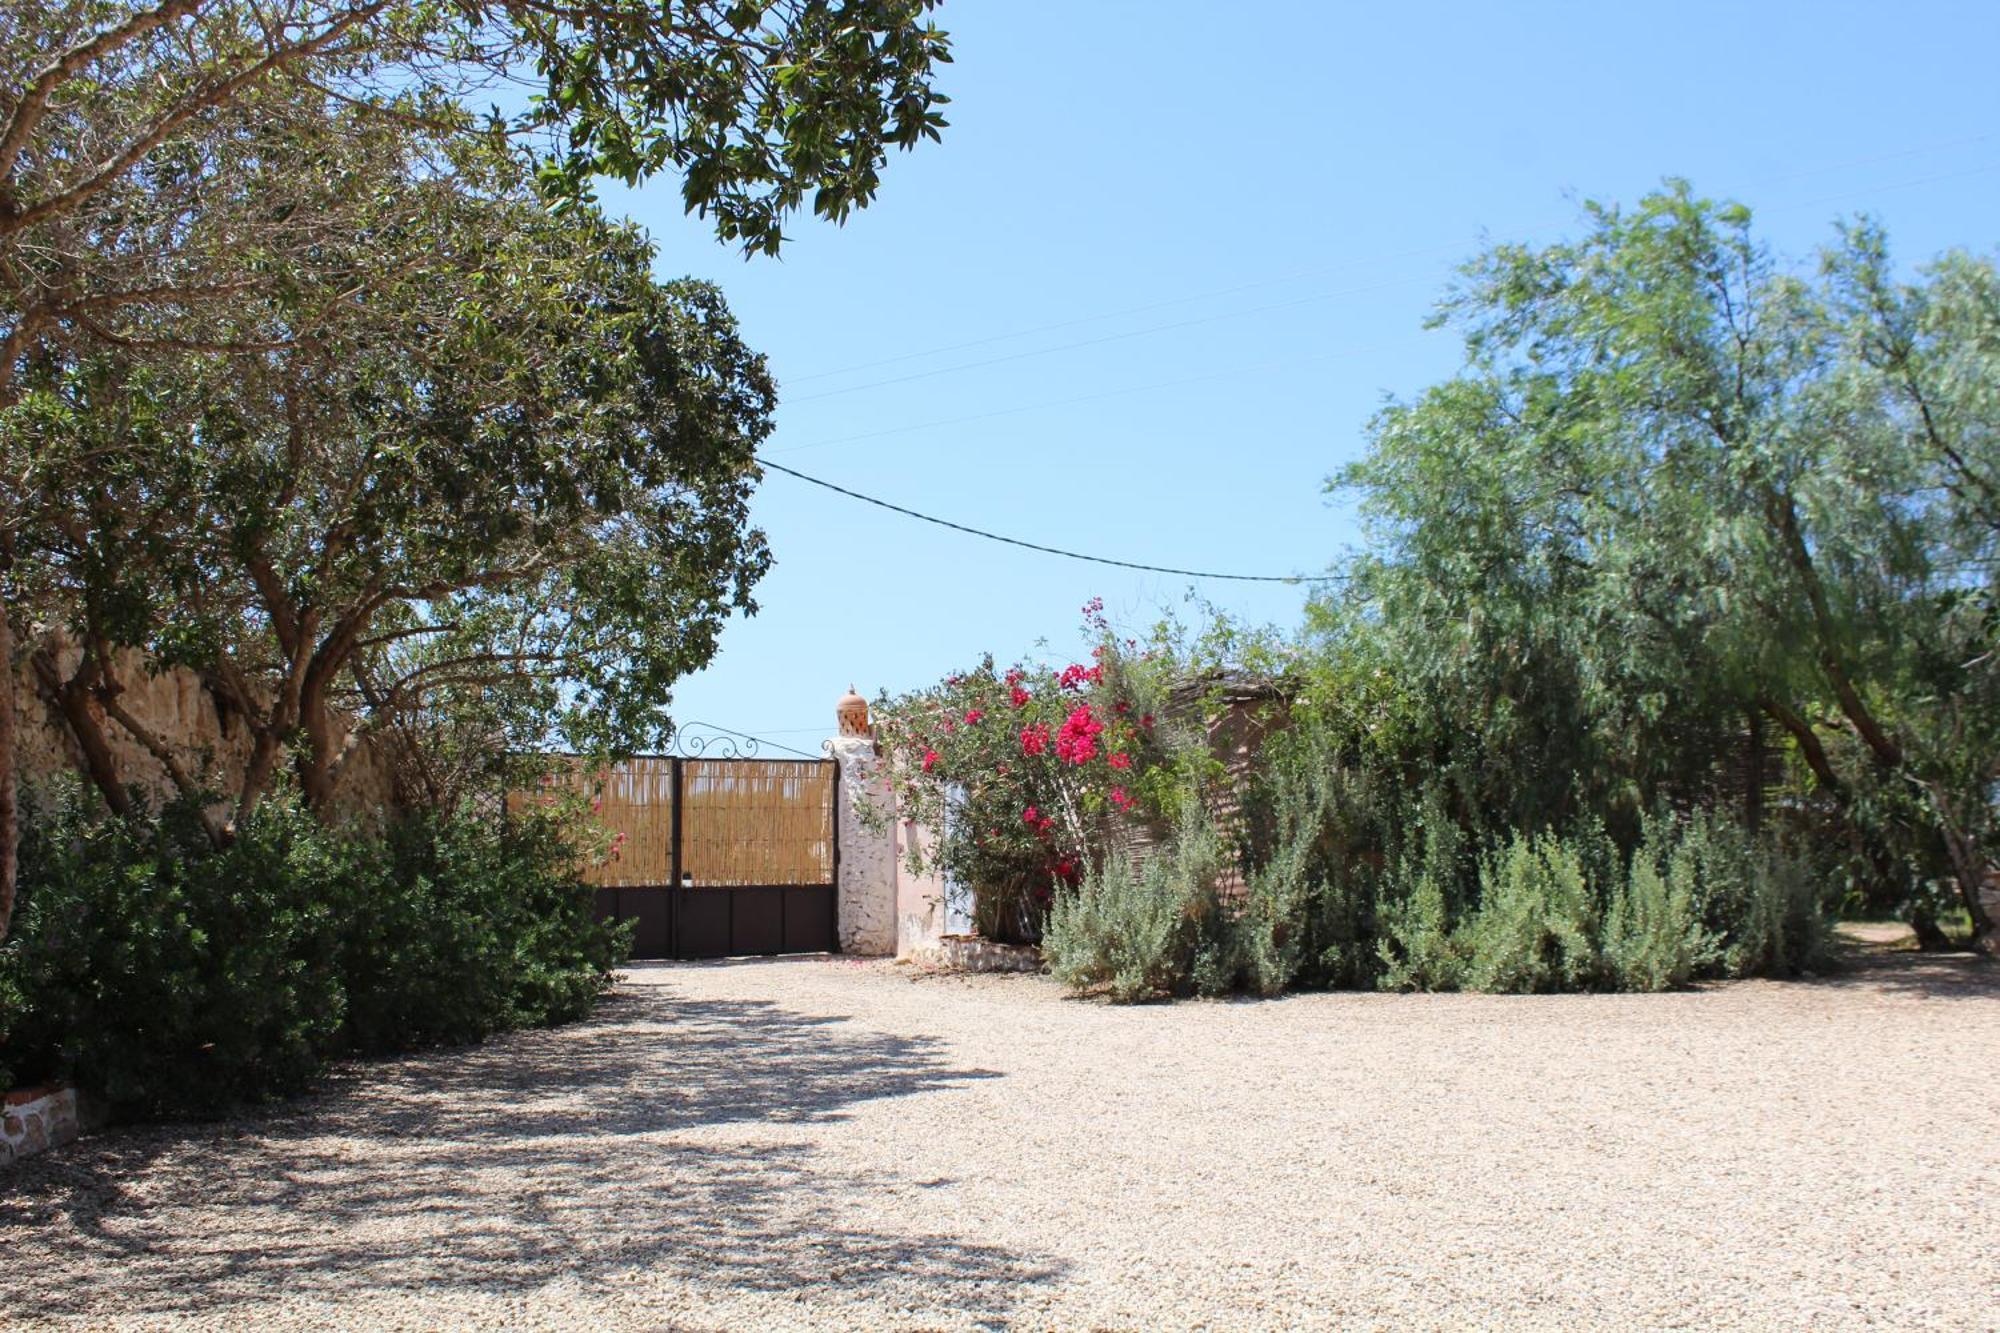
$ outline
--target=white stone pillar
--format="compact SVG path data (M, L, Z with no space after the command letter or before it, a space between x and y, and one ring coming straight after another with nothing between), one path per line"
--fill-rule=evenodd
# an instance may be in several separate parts
M872 736L844 734L833 738L828 749L840 768L838 819L839 859L836 890L839 942L844 952L866 956L890 956L897 951L896 912L897 868L895 825L887 807L892 798L883 761L877 757ZM872 807L883 813L864 819L862 813Z
M934 870L921 876L910 872L908 857L913 849L919 851L927 860L937 841L930 830L912 821L898 818L895 823L896 851L896 951L899 958L932 952L949 927L947 886L941 875Z

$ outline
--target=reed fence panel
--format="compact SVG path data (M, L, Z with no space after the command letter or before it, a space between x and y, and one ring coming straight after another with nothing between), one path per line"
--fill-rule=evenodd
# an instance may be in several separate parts
M834 871L833 795L834 765L821 761L683 760L682 869L696 886L757 885L818 885L832 883Z

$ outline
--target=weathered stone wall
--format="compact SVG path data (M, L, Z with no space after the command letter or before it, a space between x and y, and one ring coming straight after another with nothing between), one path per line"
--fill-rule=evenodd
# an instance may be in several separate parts
M840 865L837 879L838 931L842 950L859 955L909 957L933 948L949 928L946 886L937 874L917 875L909 870L908 857L913 847L928 851L934 839L929 830L901 817L894 807L894 794L886 759L877 755L873 736L841 735L830 740L831 754L841 766L841 798L839 811ZM864 817L863 810L873 808L875 815Z
M909 957L932 948L952 927L946 881L937 872L918 875L909 869L908 858L913 847L928 856L936 841L934 832L910 820L897 819L893 827L896 850L896 956Z
M888 955L896 952L896 850L892 829L863 816L868 803L890 800L890 788L883 762L877 757L871 736L838 736L831 741L831 754L840 767L839 807L837 812L840 855L836 881L838 936L842 951L862 955Z
M232 792L240 781L252 741L241 720L224 716L195 673L182 669L150 673L138 653L128 652L119 660L118 675L125 687L119 701L140 723L174 748L186 766L217 792ZM62 774L82 772L81 756L69 726L40 689L32 667L24 663L13 681L18 722L17 772L23 785L32 788ZM393 777L385 756L363 744L342 768L336 791L336 809L354 814L388 807L393 797ZM169 799L176 790L163 765L116 720L101 716L102 728L122 780L145 791L157 802ZM81 650L56 638L41 645L52 655L56 669L65 674L75 669Z
M0 1168L10 1165L17 1159L35 1154L74 1140L80 1131L77 1095L73 1088L44 1086L21 1089L7 1093L0 1108Z
M938 970L981 973L1013 973L1042 971L1044 964L1040 949L1034 946L1002 943L967 934L949 934L914 952L913 958Z

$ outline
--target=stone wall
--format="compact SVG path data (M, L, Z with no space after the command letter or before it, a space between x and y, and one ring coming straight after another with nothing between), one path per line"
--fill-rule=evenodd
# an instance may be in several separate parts
M7 1093L0 1108L0 1168L10 1165L17 1159L38 1153L71 1141L77 1137L80 1127L77 1094L73 1088L41 1086L22 1089Z
M869 803L891 799L888 779L871 737L842 735L831 740L831 754L840 767L838 826L839 861L836 880L838 936L842 951L862 955L886 955L897 951L895 879L897 871L895 844L889 830L863 816Z
M932 949L949 928L944 881L934 874L918 875L909 871L908 855L913 847L929 849L930 833L898 814L886 759L878 755L872 734L834 736L827 746L841 769L839 824L840 861L837 878L838 934L842 950L856 955L909 957Z
M953 928L949 908L948 887L942 877L934 871L920 876L909 869L908 856L913 847L927 855L936 840L933 832L911 820L897 819L893 826L896 854L895 908L896 914L896 956L909 957L935 947L940 938Z
M128 652L119 659L118 675L125 687L119 702L142 724L184 756L182 762L218 793L236 789L252 743L247 729L239 720L222 713L196 673L182 669L150 673L138 653ZM81 772L81 756L69 726L45 696L30 665L25 662L13 681L18 724L17 772L23 785L32 788L62 774ZM349 812L379 810L392 802L393 776L385 756L364 745L342 767L336 795L337 808ZM176 793L164 766L117 721L100 715L104 734L121 777L160 803ZM74 671L80 650L58 638L43 643L59 673Z

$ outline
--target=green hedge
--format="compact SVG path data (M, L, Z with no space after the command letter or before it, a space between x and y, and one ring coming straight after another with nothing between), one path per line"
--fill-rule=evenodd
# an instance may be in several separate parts
M1571 833L1512 834L1480 851L1436 812L1405 832L1401 848L1378 862L1331 848L1311 810L1282 811L1267 859L1247 871L1245 892L1225 899L1215 888L1227 859L1212 826L1198 808L1141 868L1116 855L1052 904L1041 948L1054 976L1075 990L1100 991L1119 1002L1246 990L1270 995L1293 985L1517 993L1600 990L1658 991L1709 978L1789 974L1824 960L1831 914L1824 879L1775 843L1711 818L1661 816L1648 822L1639 844L1626 853L1595 827Z
M128 1116L197 1116L300 1091L342 1051L387 1052L437 1042L471 1042L502 1029L566 1021L587 1013L623 955L624 934L595 924L561 820L541 814L505 821L470 813L410 815L375 833L329 830L288 801L272 801L217 850L190 808L176 805L155 818L100 818L74 791L57 793L25 813L19 900L10 938L0 949L0 1084L69 1077Z

